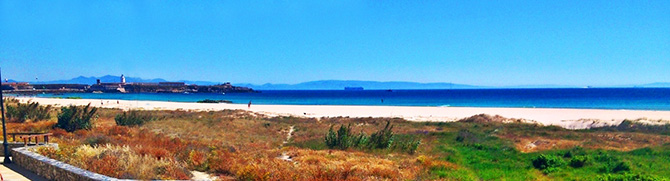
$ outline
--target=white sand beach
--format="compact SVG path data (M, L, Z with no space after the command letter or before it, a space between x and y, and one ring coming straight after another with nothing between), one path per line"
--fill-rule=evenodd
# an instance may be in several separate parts
M626 110L578 109L519 108L493 108L471 107L423 107L401 106L353 106L319 105L252 105L249 109L246 104L226 104L170 102L160 101L143 101L94 99L63 99L18 97L19 101L26 102L30 101L42 104L59 106L70 105L85 105L90 104L97 107L127 109L160 110L173 110L214 111L229 109L247 110L271 116L287 116L312 117L335 117L339 116L358 117L395 117L402 118L412 121L453 121L479 114L498 115L509 118L533 120L544 125L555 125L571 129L580 129L618 124L625 119L642 119L643 122L651 124L663 124L670 123L670 111Z

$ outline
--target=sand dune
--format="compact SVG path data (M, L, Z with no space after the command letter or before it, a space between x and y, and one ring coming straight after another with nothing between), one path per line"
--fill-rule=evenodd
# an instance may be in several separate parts
M582 109L559 109L537 108L492 108L470 107L422 107L400 106L351 106L317 105L253 105L249 108L244 104L225 104L170 102L158 101L101 100L97 99L63 99L41 98L16 98L23 102L31 101L45 104L61 106L66 105L83 105L90 104L98 107L128 109L161 110L175 110L179 109L201 111L232 109L248 110L272 116L328 117L344 116L355 117L398 117L413 121L452 121L478 114L498 115L509 118L515 118L533 120L545 125L555 125L571 129L580 129L618 124L625 119L644 119L643 121L650 124L665 124L670 122L670 111L622 110ZM661 119L665 121L656 121Z

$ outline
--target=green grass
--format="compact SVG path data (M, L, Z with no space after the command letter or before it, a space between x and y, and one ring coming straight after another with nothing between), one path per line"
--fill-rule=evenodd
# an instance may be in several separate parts
M421 138L422 144L417 154L430 156L458 165L460 169L455 169L440 167L432 168L427 171L430 179L481 180L588 180L621 179L649 179L666 180L670 179L670 148L670 144L652 146L629 151L606 150L577 147L569 149L557 149L528 153L517 151L513 141L497 136L503 134L510 134L533 137L547 137L568 140L577 140L591 138L588 134L599 132L615 133L624 132L636 132L642 134L646 131L653 130L664 130L660 128L644 127L640 129L613 130L613 128L589 130L568 130L553 126L547 127L528 124L512 123L508 124L490 123L470 123L454 122L452 123L394 123L395 125L416 128L423 126L437 126L441 131L436 131L425 134L402 134ZM541 170L533 166L532 161L542 155L556 159L560 163L548 170ZM322 139L315 139L291 144L293 146L314 149L327 149ZM370 151L365 151L373 154L384 155L390 152ZM652 134L665 135L664 131L651 133Z
M478 179L489 180L503 178L514 180L532 179L538 177L535 170L530 163L531 156L523 154L514 149L512 143L493 136L488 136L479 134L480 138L476 141L468 142L457 142L458 132L448 132L431 135L437 138L439 146L435 147L436 154L442 159L449 162L455 163L471 171L477 177L471 179Z
M611 178L640 176L645 178L650 177L661 179L668 179L667 175L670 175L670 166L670 144L648 148L643 148L626 152L610 150L593 150L580 148L546 151L531 153L523 153L516 150L511 142L492 135L493 130L499 130L507 128L519 129L519 125L504 125L498 128L491 127L487 128L480 125L463 125L459 123L453 123L448 126L460 127L469 132L467 139L457 139L460 132L444 132L429 135L438 140L432 152L443 160L458 164L477 177L467 179L486 180L496 180L500 179L513 180L534 180L543 178L554 179L566 179L589 180L600 177L612 176ZM563 164L553 171L546 174L532 166L532 160L543 154L562 159L563 163L568 163L576 156L589 158L582 167L576 168ZM465 172L461 170L457 171L440 170L431 172L435 177L441 177L461 179L453 176L462 175L455 172ZM628 164L631 170L613 171L618 163ZM542 128L527 131L539 133L543 130L555 130L555 128Z

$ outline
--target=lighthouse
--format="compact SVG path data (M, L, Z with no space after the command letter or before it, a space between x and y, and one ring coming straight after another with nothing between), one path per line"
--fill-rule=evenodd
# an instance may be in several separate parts
M126 82L125 76L122 74L120 78L121 79L120 83L121 81L121 84L125 84Z

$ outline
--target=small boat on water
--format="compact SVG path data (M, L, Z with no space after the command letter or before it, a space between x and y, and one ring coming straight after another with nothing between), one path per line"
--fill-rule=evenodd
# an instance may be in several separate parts
M97 93L95 94L104 93L101 91L94 91L91 93Z

